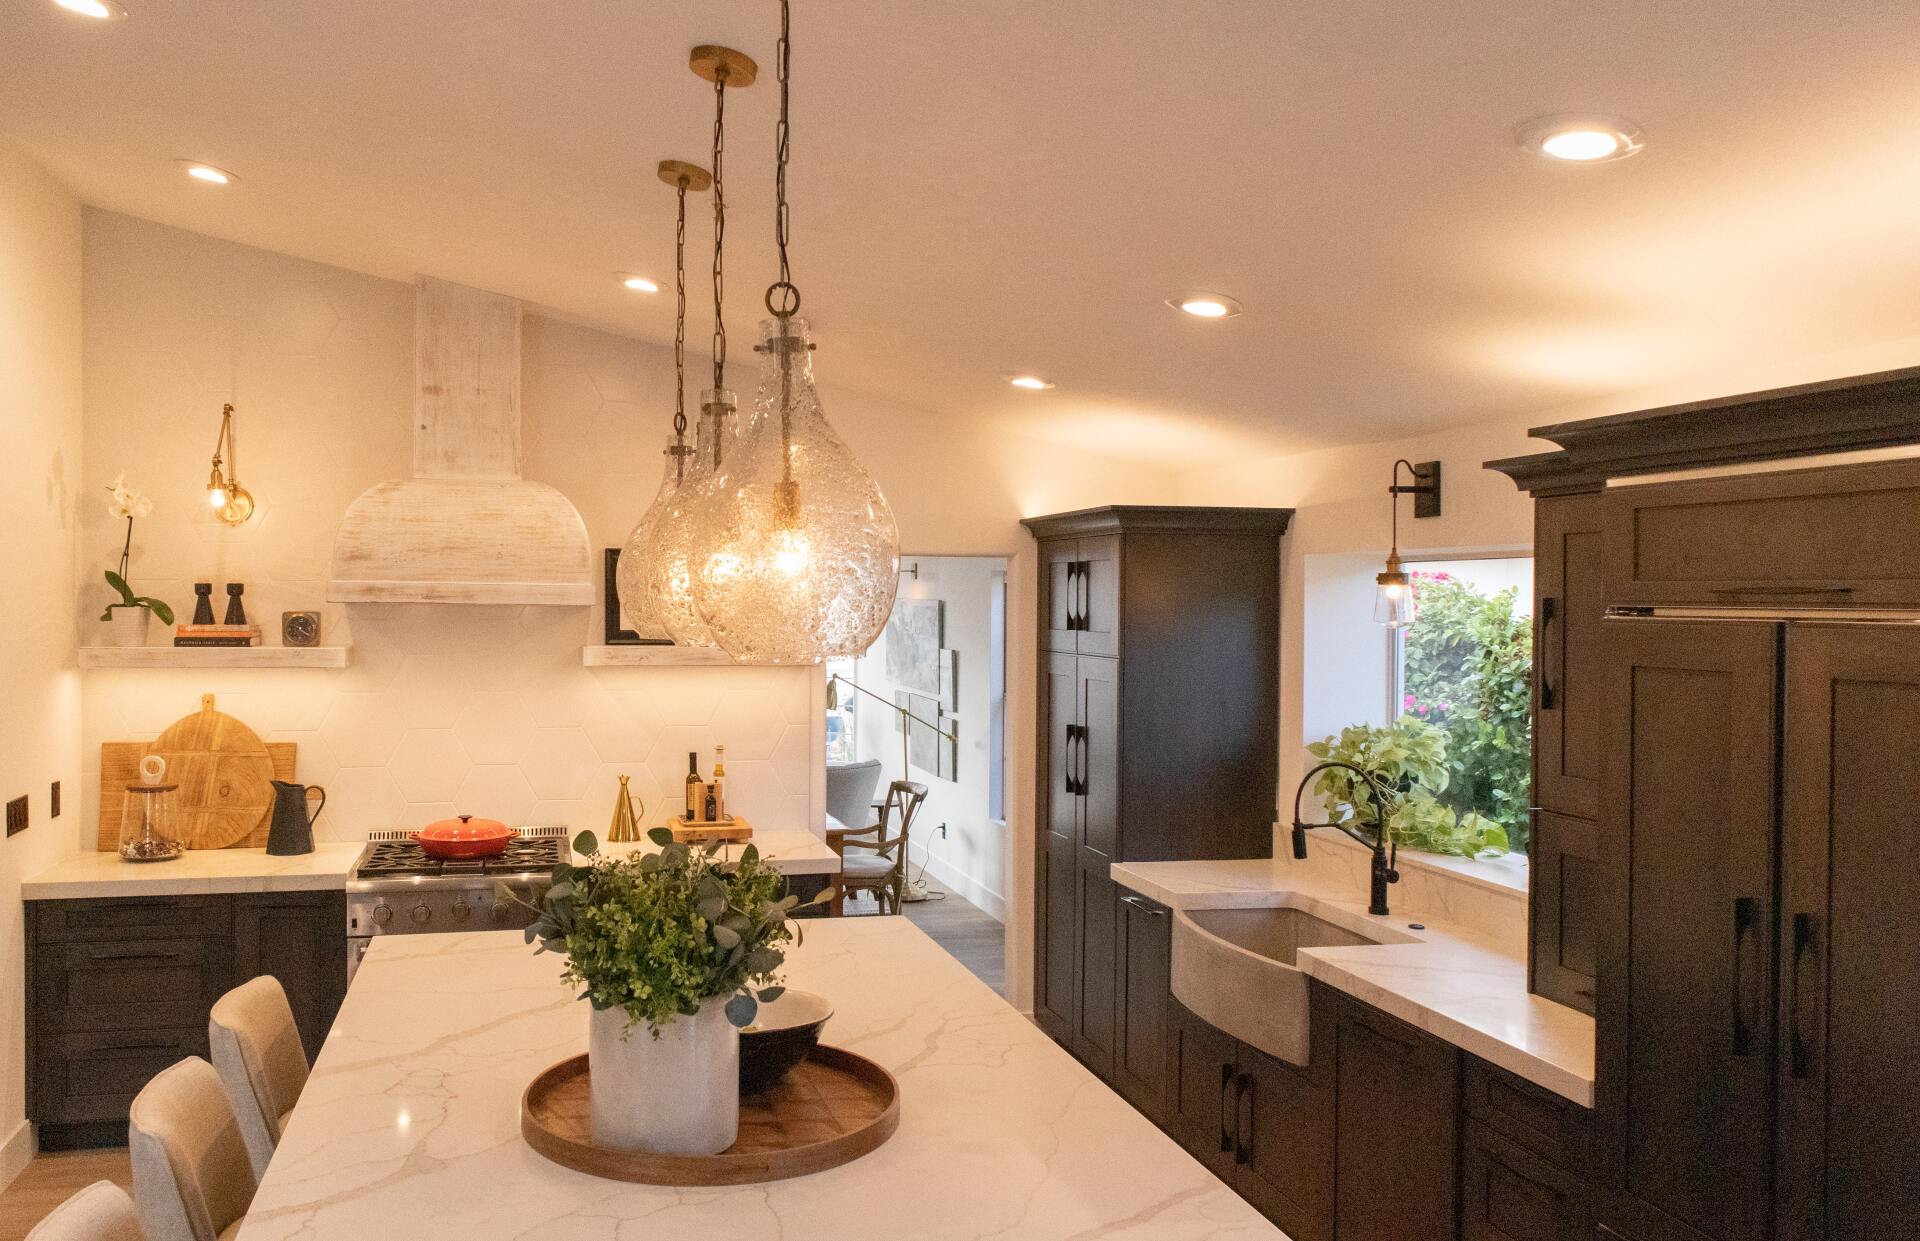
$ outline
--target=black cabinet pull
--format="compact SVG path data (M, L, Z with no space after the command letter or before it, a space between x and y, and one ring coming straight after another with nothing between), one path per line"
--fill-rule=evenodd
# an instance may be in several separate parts
M152 961L177 961L184 955L184 950L162 951L155 951L151 949L94 949L89 954L90 959L97 961L141 962Z
M1085 797L1089 795L1089 753L1090 747L1089 728L1082 724L1079 728L1079 768L1077 778L1079 796Z
M1847 585L1815 586L1807 585L1782 585L1766 583L1737 586L1711 588L1711 592L1718 595L1741 596L1803 596L1853 593L1854 587Z
M1077 740L1078 727L1069 723L1065 728L1065 744L1063 754L1064 777L1063 788L1067 796L1077 796L1079 791L1076 776L1075 748Z
M139 1041L116 1042L102 1046L97 1050L108 1051L162 1050L175 1048L179 1045L176 1040L168 1039L147 1039Z
M1793 1078L1805 1080L1810 1074L1811 1040L1807 1033L1802 974L1805 962L1815 946L1816 920L1813 914L1803 912L1794 914L1792 922L1792 959L1790 971L1789 1013L1790 1025L1790 1070Z
M1166 914L1166 909L1136 894L1126 893L1119 897L1123 902L1151 916L1163 918Z
M1539 709L1544 710L1557 710L1557 694L1549 679L1550 661L1547 654L1547 633L1558 612L1557 599L1552 596L1543 596L1540 601L1538 622L1536 663L1539 669Z
M1077 571L1078 601L1078 617L1076 628L1081 631L1090 631L1090 562L1076 562Z
M1237 1136L1238 1112L1237 1094L1231 1106L1232 1121L1229 1120L1230 1110L1228 1099L1230 1088L1237 1083L1233 1064L1222 1064L1219 1109L1219 1148L1222 1154L1234 1151Z
M1732 980L1731 1002L1732 1014L1732 1055L1742 1057L1751 1054L1751 1030L1747 1015L1747 975L1745 951L1747 941L1755 923L1756 901L1752 898L1743 897L1734 899L1731 960Z
M1234 1150L1235 1164L1244 1166L1251 1163L1253 1154L1251 1133L1252 1123L1252 1104L1255 1083L1248 1074L1239 1074L1235 1081L1235 1145Z

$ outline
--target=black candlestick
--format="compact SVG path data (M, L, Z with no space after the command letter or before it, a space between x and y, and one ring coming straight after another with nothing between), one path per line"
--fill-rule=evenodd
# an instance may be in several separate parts
M212 625L214 621L211 599L212 582L194 584L196 600L192 623L196 625Z
M227 583L226 588L228 602L223 623L230 626L243 626L248 624L241 596L244 590L244 583Z

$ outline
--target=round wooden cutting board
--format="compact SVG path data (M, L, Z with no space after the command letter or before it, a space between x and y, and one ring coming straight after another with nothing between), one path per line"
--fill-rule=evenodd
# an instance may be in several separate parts
M167 764L166 781L178 785L178 837L188 849L219 849L247 839L266 819L273 803L275 768L264 741L244 723L214 709L214 695L203 695L200 711L173 723L146 750L163 758Z

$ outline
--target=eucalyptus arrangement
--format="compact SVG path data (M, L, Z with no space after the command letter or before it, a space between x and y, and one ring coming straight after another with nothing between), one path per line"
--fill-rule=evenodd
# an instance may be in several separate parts
M1394 795L1387 826L1392 838L1404 847L1467 857L1504 854L1510 845L1506 829L1493 820L1472 811L1459 811L1439 800L1451 780L1446 756L1447 736L1442 729L1408 713L1384 728L1358 724L1306 747L1318 759L1349 762L1378 777ZM1371 799L1358 789L1359 778L1349 771L1330 769L1320 774L1314 786L1330 816L1346 815L1348 821L1373 825L1376 819Z
M720 861L718 842L696 849L674 840L666 828L653 828L647 836L659 851L603 857L593 832L581 832L572 843L575 852L589 858L588 865L559 865L525 938L539 950L565 953L568 962L562 977L582 987L577 998L588 1001L596 1013L622 1009L627 1030L644 1021L656 1041L675 1020L694 1017L708 1001L724 996L726 1021L738 1029L751 1024L761 1001L772 1001L784 991L774 977L785 960L782 946L797 936L789 915L801 904L797 896L782 895L786 880L749 843L735 862Z
M116 625L116 639L123 645L144 645L148 615L157 616L163 624L172 624L175 616L169 605L159 599L135 594L127 582L134 520L151 514L153 504L148 497L127 487L123 470L108 488L110 495L108 511L113 518L126 520L126 528L117 569L105 571L105 582L119 594L120 602L108 604L99 619Z

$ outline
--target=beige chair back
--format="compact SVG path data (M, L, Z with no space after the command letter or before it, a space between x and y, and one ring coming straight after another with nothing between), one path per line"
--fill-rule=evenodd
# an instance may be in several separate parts
M205 1061L192 1056L158 1073L137 1095L130 1109L129 1140L137 1214L147 1241L215 1241L248 1210L257 1185L241 1134L215 1069Z
M125 1191L111 1181L101 1180L79 1190L48 1215L27 1234L26 1241L143 1241L133 1202Z
M261 1178L282 1134L283 1119L298 1100L308 1077L309 1067L290 1005L281 984L272 976L259 976L225 994L212 1008L209 1025L211 1057L230 1102L246 1145L256 1179Z

